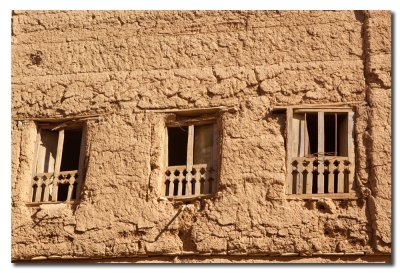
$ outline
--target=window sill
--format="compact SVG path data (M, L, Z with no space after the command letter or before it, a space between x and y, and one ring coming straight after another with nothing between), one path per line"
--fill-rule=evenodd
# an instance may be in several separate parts
M207 199L211 198L214 194L200 194L202 195L188 196L181 196L165 197L167 196L159 197L158 200L160 201L164 200L165 201L193 201L203 199Z
M26 203L26 206L29 207L39 207L41 205L57 205L62 204L73 205L77 203L76 201L67 201L53 202L50 201L46 202L30 202Z
M358 198L358 196L354 193L343 193L335 194L337 193L333 194L293 194L287 195L286 199L291 200L301 200L299 199L306 200L304 199L311 200L316 200L324 198L333 199L338 199L353 200L357 200Z

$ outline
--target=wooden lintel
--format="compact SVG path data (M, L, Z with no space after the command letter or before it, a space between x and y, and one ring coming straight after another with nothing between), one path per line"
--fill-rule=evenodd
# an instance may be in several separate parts
M332 109L346 109L344 108L350 109L355 105L367 105L367 102L363 101L356 101L354 102L338 102L332 103L312 104L308 104L288 105L280 105L274 106L269 108L270 111L276 113L284 112L289 108L290 108L297 109L295 108L304 109L321 109L330 108L330 110L335 111Z
M195 125L210 124L215 122L216 120L216 118L212 116L206 116L208 117L190 118L191 119L175 120L167 121L167 127L177 127L184 126Z
M203 114L212 114L217 113L222 111L225 112L235 112L237 111L237 107L233 106L220 106L216 107L201 108L183 109L145 109L144 112L155 113L172 113L183 116L195 116Z
M102 115L96 114L98 115L84 115L80 116L60 117L33 117L29 118L17 117L13 117L13 120L20 121L30 121L41 122L46 123L44 122L52 123L56 123L72 121L81 121L93 119L96 119L104 115Z

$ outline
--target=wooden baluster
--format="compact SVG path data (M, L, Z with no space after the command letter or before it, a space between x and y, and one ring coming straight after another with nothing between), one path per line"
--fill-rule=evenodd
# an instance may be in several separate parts
M297 167L297 174L296 183L297 181L296 190L296 194L302 194L303 192L303 174L304 168L303 161L299 161Z
M328 193L334 193L334 173L335 169L334 160L330 160L329 162L328 169L329 172L328 177Z
M178 189L177 196L182 196L182 191L183 181L185 178L184 174L183 176L183 171L185 170L185 166L184 168L180 168L179 170L178 183Z
M58 187L60 180L59 182L59 177L53 177L53 182L52 197L52 201L54 202L58 201Z
M195 183L195 195L200 195L201 193L200 191L201 187L200 178L201 180L200 167L199 169L196 165Z
M164 185L163 183L162 188L164 195L164 196L168 196L169 192L167 188L167 183L169 182L167 182L169 178L167 174L168 170L167 169L164 173Z
M39 185L37 181L34 181L36 182L32 184L32 202L37 202L37 194L39 190ZM36 187L36 192L35 190Z
M306 173L304 174L304 178L303 183L304 185L304 181L306 184L306 194L312 194L312 187L313 173L312 175L313 167L313 162L308 160L307 159L306 166Z
M49 190L52 179L51 177L47 177L47 178L44 182L45 186L43 198L43 202L48 202L49 198Z
M192 165L192 169L191 171L187 171L186 177L185 178L187 182L186 185L186 195L191 195L191 181L193 177L192 173L190 172L193 170L193 166Z
M344 173L345 171L344 181L345 179L344 192L346 193L355 192L353 191L352 190L352 183L351 185L350 180L351 174L352 176L351 169L352 167L350 162L346 162L345 168Z
M339 161L339 164L337 168L338 170L338 193L343 193L344 191L344 163L343 161Z
M174 196L175 178L176 180L175 171L174 169L170 169L171 174L170 176L169 189L168 196L170 197Z
M68 179L67 183L69 184L68 189L68 193L66 202L67 201L71 201L72 192L73 188L73 185L75 181L75 179L74 175L70 175L72 176Z
M171 179L169 181L168 196L171 197L174 195L174 181L175 180Z
M291 165L291 176L290 182L292 185L290 186L291 192L288 193L292 194L297 194L297 187L299 175L298 174L298 164L301 164L296 160L294 160Z
M35 202L40 202L41 200L40 201L42 189L43 178L42 176L38 176L37 187L35 199Z

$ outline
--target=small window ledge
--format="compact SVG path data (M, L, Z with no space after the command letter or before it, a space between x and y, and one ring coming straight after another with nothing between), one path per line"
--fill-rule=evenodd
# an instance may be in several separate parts
M77 204L77 202L76 201L72 201L56 202L49 201L47 202L32 202L26 203L26 206L29 207L39 207L41 205L62 205L60 204L72 205L70 206Z
M338 199L353 200L357 200L358 198L358 196L356 194L352 193L344 193L340 194L334 193L336 194L293 194L287 195L286 199L291 200L301 200L299 199L306 200L304 199L311 200L317 200L325 198L334 199Z
M182 196L160 197L157 199L160 201L184 201L184 202L188 201L193 201L203 199L208 199L215 195L213 194L200 194L202 195L198 195L192 196L194 195L188 196Z

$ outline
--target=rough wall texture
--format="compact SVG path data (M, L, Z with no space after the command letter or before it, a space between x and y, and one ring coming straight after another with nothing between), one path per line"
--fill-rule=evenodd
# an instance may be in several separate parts
M167 11L15 11L13 15L12 44L12 194L12 260L19 261L42 259L126 259L130 261L153 261L197 262L347 262L390 261L391 243L391 18L390 12L360 11ZM285 115L271 112L270 108L279 105L328 103L351 102L355 112L356 200L290 200L285 193L286 181ZM234 106L238 111L222 114L220 179L216 196L186 204L159 199L161 180L165 113L149 110L205 108L213 106ZM36 132L35 118L64 118L90 115L99 117L87 121L86 172L81 199L75 204L45 204L30 207L30 189Z

